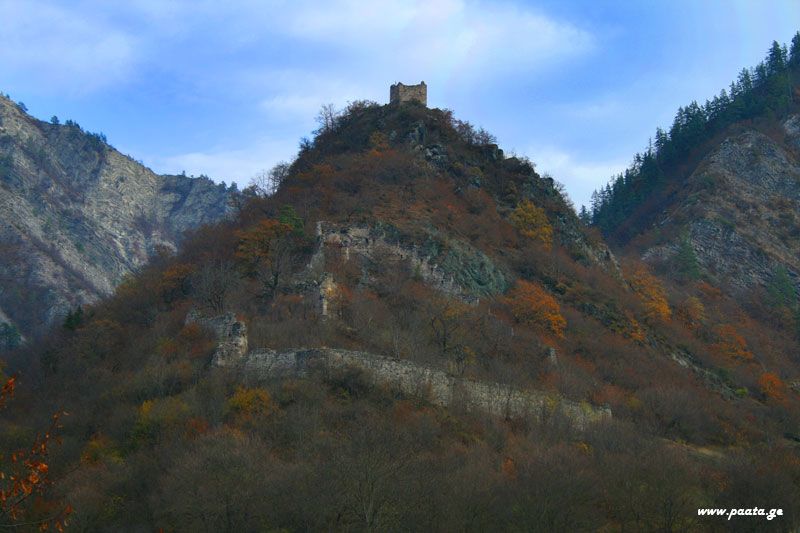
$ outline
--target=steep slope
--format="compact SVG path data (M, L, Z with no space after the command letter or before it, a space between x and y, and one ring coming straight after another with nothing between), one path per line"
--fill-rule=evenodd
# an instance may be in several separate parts
M787 276L797 282L800 271L800 222L796 216L800 187L800 115L800 32L793 39L790 50L774 41L765 60L753 69L743 69L731 87L700 106L695 102L680 108L669 131L660 129L645 153L635 155L633 166L594 194L591 220L619 249L645 259L670 280L685 282L702 278L737 296L760 298L759 292L770 289L777 282L786 285ZM790 307L796 307L796 294L786 295Z
M581 224L554 182L537 174L531 161L505 156L489 137L443 111L412 104L386 105L355 103L306 142L273 196L245 190L248 200L232 218L193 233L173 255L162 253L108 298L14 357L8 370L20 372L20 401L0 417L0 448L12 450L59 409L73 413L58 432L64 441L49 470L60 479L50 497L74 506L73 524L85 530L461 530L582 531L723 529L727 523L699 520L696 507L749 507L755 500L786 511L780 528L800 525L793 503L800 500L798 448L800 398L791 385L800 375L794 338L778 326L737 322L745 314L736 301L708 284L688 288L659 280L635 257L618 264L601 239Z
M654 225L664 235L674 237L663 244L645 245L642 256L649 261L681 269L679 253L682 247L690 247L703 271L714 283L730 287L740 292L768 286L779 270L786 269L795 280L800 272L800 219L796 216L800 205L800 161L796 150L800 143L800 117L794 115L783 121L778 132L769 132L774 138L754 128L749 128L724 139L698 166L686 181L681 197L663 211ZM639 243L646 243L647 238L640 238Z
M229 212L230 191L204 178L193 179L181 176L159 176L106 144L101 136L83 132L76 124L58 125L44 123L29 116L7 98L0 97L0 247L0 308L26 336L38 333L54 321L62 319L70 309L110 294L123 278L143 265L159 246L174 250L185 230L219 220Z

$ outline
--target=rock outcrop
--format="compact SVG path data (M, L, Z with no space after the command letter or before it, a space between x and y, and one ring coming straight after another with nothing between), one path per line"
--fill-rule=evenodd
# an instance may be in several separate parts
M784 139L753 130L745 131L725 140L700 163L687 182L682 200L665 212L657 224L665 234L678 235L687 240L702 270L713 280L739 291L768 284L779 267L785 268L795 280L800 270L800 161L800 117L793 116L783 123ZM678 252L681 244L673 240L644 249L643 259L655 263L670 263Z
M234 366L240 363L248 353L248 341L246 324L238 319L234 313L226 313L218 316L208 317L193 309L186 317L186 324L195 323L211 331L217 340L217 347L213 356L212 363L218 366Z
M508 277L489 257L466 242L447 239L432 233L419 240L404 235L394 227L386 224L370 226L362 225L338 225L322 222L317 225L318 248L310 263L310 271L321 270L324 264L326 250L335 249L347 260L359 260L366 267L371 264L402 261L413 274L435 288L468 301L473 301L483 296L503 293L509 285Z
M186 230L221 219L230 211L229 200L234 192L207 179L181 176L160 176L106 144L102 136L84 132L76 124L56 125L33 119L7 98L0 97L0 307L12 322L26 335L34 334L65 315L70 308L94 301L110 293L126 276L145 264L158 247L175 248Z

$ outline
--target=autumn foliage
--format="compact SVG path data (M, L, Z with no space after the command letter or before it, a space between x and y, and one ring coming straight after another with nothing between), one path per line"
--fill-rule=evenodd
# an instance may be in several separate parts
M272 412L274 407L268 391L262 388L250 388L239 386L233 394L228 400L227 404L241 424L244 420L251 420L256 417L266 415Z
M238 232L239 241L236 256L241 262L249 275L256 277L263 283L265 295L273 296L278 287L282 277L290 267L291 252L293 244L292 235L294 229L291 225L272 219L263 219L251 228Z
M630 278L630 282L633 288L639 296L644 305L646 318L651 321L669 321L672 315L672 312L668 303L665 290L661 282L654 276L642 265L637 265L634 270Z
M716 327L715 331L718 340L712 347L716 353L730 359L739 360L749 360L753 359L753 354L749 349L746 340L737 330L732 324L723 324Z
M511 215L511 221L523 236L538 241L547 248L551 248L553 240L553 230L548 220L547 215L544 209L536 206L529 200L527 199L520 202Z
M758 384L761 392L766 398L774 400L781 401L785 399L785 384L776 373L766 372L759 377Z
M687 298L678 309L677 314L682 322L690 329L695 329L701 326L706 319L706 312L705 307L699 298L693 296Z
M51 528L62 532L67 523L67 519L72 512L71 506L49 501L45 498L46 491L52 483L49 474L50 469L48 456L50 444L54 441L54 432L61 427L60 422L61 413L52 416L51 425L43 435L38 435L29 447L0 456L0 529L14 529L25 526L34 527L41 531L46 531ZM0 391L0 408L4 407L9 399L15 394L16 378L12 377L7 379ZM39 516L44 512L45 516Z
M194 266L186 264L175 264L167 268L164 272L160 281L159 289L165 302L169 303L187 295L190 289L190 277L194 271Z
M505 299L515 319L521 323L541 327L562 338L567 322L561 314L559 305L555 298L536 283L520 280L508 294Z

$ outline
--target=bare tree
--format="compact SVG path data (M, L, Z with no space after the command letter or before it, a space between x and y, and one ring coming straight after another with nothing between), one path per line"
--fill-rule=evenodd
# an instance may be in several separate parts
M192 282L194 296L200 304L216 314L226 311L229 295L240 280L233 262L220 260L206 263L193 275Z
M249 187L259 196L265 197L270 196L276 192L283 182L288 176L292 164L282 160L269 170L263 170L254 176L249 183Z
M342 115L340 111L336 110L333 104L329 103L322 106L316 118L320 128L314 133L319 134L326 133L332 131L337 127Z

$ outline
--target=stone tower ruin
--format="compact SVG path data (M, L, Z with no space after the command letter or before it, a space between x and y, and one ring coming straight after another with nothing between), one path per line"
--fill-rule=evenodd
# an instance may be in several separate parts
M419 85L405 85L399 82L390 86L390 104L414 101L420 103L424 106L427 106L427 86L423 80Z

